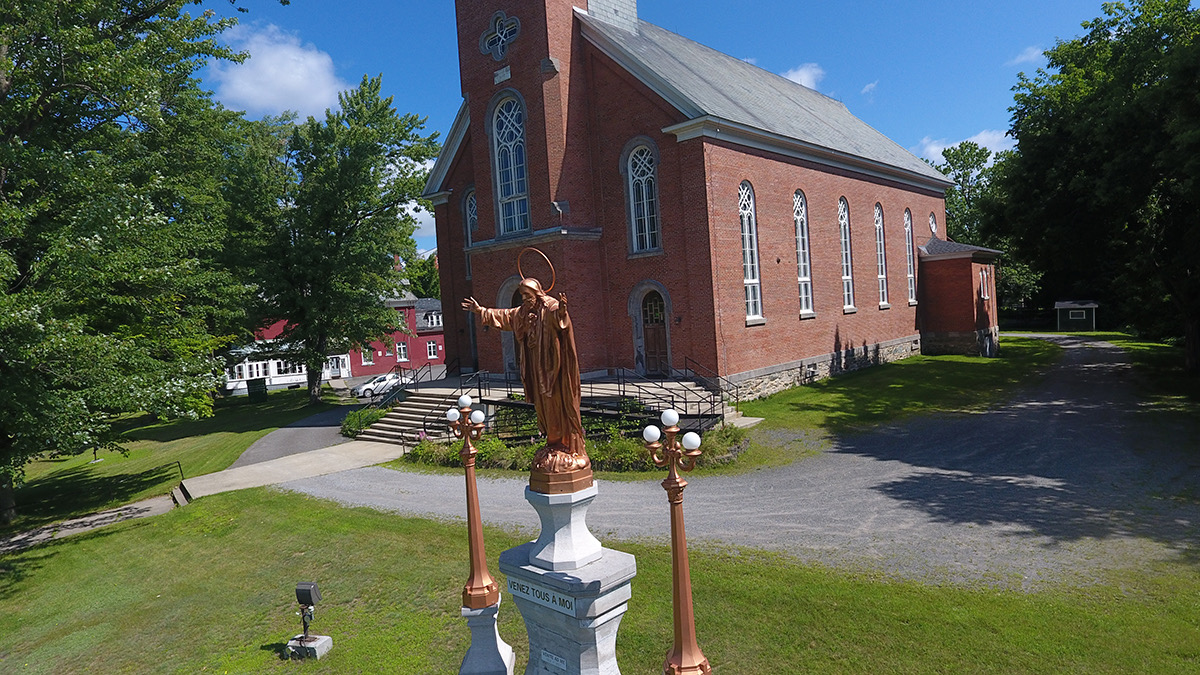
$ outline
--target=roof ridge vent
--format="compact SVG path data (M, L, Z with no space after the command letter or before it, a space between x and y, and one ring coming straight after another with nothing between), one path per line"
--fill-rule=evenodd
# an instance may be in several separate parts
M587 14L596 19L626 31L637 34L639 22L637 12L637 0L588 0Z

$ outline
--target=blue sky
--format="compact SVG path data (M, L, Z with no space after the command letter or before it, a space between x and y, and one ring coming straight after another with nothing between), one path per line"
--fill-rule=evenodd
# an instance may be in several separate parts
M898 2L894 0L828 2L695 0L639 0L640 18L794 80L844 102L852 113L919 156L939 158L940 149L969 138L993 149L1011 147L1004 135L1018 72L1031 73L1046 63L1040 51L1082 33L1080 24L1102 14L1099 0L1042 0ZM249 13L232 12L228 0L205 0L204 6L224 15L236 15L241 23L224 38L252 57L243 65L221 64L204 72L205 83L225 105L255 118L289 109L309 116L336 104L336 92L358 84L364 74L380 75L399 112L428 116L427 129L446 134L461 102L454 7L450 0L358 0L346 4L320 0L294 0L285 8L273 0L241 0ZM435 246L431 218L421 213L417 248L427 249ZM522 3L512 2L508 12L519 16Z

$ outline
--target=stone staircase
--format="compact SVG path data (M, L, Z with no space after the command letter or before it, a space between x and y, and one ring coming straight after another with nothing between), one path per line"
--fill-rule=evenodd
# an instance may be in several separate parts
M361 440L391 443L410 447L418 441L424 431L423 424L427 416L431 414L440 417L453 402L447 405L446 398L451 392L440 390L420 390L418 391L406 391L402 401L398 402L384 417L357 436L355 440ZM435 440L446 440L449 436L448 430L442 431L446 425L439 425L439 431L428 435Z

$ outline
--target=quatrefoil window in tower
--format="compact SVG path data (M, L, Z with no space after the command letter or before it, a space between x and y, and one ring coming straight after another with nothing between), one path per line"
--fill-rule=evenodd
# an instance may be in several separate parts
M520 31L520 21L515 17L508 17L504 11L496 11L489 23L489 29L482 34L479 43L481 53L490 54L494 60L501 61L505 56L509 45L517 39Z

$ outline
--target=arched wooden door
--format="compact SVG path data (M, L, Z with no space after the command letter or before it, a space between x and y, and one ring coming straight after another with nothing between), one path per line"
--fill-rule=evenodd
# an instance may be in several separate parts
M643 297L641 312L644 343L646 376L664 376L669 374L668 352L665 307L661 294L656 291L651 291Z

